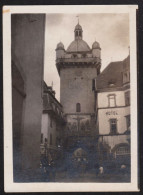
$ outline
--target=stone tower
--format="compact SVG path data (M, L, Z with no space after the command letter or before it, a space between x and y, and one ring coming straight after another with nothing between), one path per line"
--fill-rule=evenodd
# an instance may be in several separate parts
M74 40L65 51L63 43L57 44L56 53L56 66L60 76L60 101L63 107L64 113L66 117L67 121L67 129L66 127L67 134L77 135L89 133L91 131L92 127L91 123L95 113L95 91L94 93L95 85L95 80L96 76L100 73L101 61L100 55L101 49L99 43L95 41L92 46L92 50L83 39L83 31L81 26L79 23L75 26L74 35Z

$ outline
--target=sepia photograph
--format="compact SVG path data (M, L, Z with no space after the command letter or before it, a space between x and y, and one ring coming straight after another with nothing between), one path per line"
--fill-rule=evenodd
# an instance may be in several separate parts
M46 6L37 11L30 6L20 9L21 6L7 7L3 8L5 12L4 19L8 21L4 28L4 70L5 104L5 111L10 106L9 114L5 113L5 118L10 117L11 121L9 125L5 122L5 188L7 192L30 191L32 186L37 185L34 191L98 191L104 191L102 186L105 186L105 190L112 191L116 191L124 189L138 191L137 160L137 105L136 101L137 89L137 80L136 75L137 71L136 50L136 12L137 6L130 6L124 5L122 11L119 6L108 6L110 8L107 12L107 6L61 6L58 12L55 6ZM6 40L6 32L10 31ZM7 54L11 57L9 59L5 58ZM94 186L91 190L90 185ZM9 82L5 81L7 77Z

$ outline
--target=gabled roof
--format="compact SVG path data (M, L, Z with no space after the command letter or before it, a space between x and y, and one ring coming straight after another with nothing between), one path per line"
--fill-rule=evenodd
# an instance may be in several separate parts
M122 75L123 71L124 71L128 69L129 70L130 63L129 60L130 59L129 56L124 60L122 61L112 62L104 69L102 73L98 75L96 80L97 82L97 90L111 88L111 89L114 88L122 87L123 85L123 73Z
M51 97L51 98L57 102L60 107L62 107L61 103L58 101L54 95L55 95L55 92L50 85L49 87L45 82L44 80L43 82L43 91L46 95L47 92ZM47 97L43 95L43 99ZM45 105L46 103L43 104ZM45 100L43 101L45 102ZM47 100L46 99L46 101L47 101Z

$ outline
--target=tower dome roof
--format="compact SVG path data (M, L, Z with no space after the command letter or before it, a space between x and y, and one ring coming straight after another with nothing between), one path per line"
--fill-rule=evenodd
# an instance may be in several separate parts
M96 41L95 41L92 46L92 49L100 49L100 44Z
M75 26L75 30L82 30L82 28L80 24L79 23Z
M71 43L67 49L67 52L89 52L90 51L90 47L88 45L84 40L80 39L77 39L72 42Z
M59 42L57 45L57 49L64 49L64 46L62 42Z

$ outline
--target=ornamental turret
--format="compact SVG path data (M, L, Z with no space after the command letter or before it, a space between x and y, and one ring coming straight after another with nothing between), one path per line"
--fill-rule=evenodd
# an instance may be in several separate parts
M83 33L82 28L79 24L79 22L76 26L74 31L75 35L75 40L80 39L82 39L82 31Z
M100 44L96 41L95 41L92 46L92 53L93 57L95 57L101 59L101 51Z
M65 51L64 46L62 42L60 42L57 44L56 53L56 58L63 58L65 53Z

